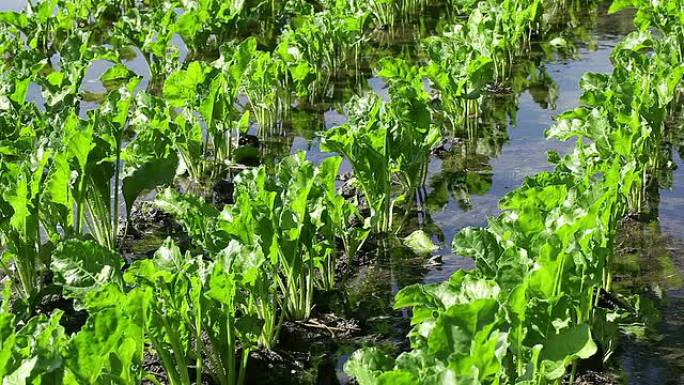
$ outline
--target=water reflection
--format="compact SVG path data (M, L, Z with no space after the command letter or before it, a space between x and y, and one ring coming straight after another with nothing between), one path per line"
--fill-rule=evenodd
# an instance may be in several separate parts
M28 2L28 0L3 0L2 4L0 4L0 11L6 10L15 11L20 11L26 8L26 6Z
M616 267L621 278L617 286L625 293L639 293L654 301L660 321L645 339L625 338L621 345L623 349L619 357L625 374L627 384L649 384L653 383L678 385L684 381L684 295L684 180L684 112L681 103L678 111L673 111L661 149L659 162L662 167L652 179L646 201L650 214L643 222L631 221L622 231L620 249L623 255Z
M623 336L620 346L619 362L627 384L681 384L684 375L684 291L684 241L679 234L674 236L657 221L642 223L632 220L623 225L618 252L620 257L615 263L616 277L616 290L627 295L638 294L655 304L655 312L650 312L650 316L660 319L644 336Z
M551 37L559 36L572 43L563 49L551 50L545 42L537 43L529 57L516 60L508 89L498 90L484 100L478 118L457 129L436 153L429 166L429 176L407 230L422 228L442 244L436 258L415 256L399 244L379 243L369 249L360 264L345 282L339 297L326 303L348 317L359 320L367 334L361 344L373 339L398 349L405 347L406 314L391 309L394 295L399 289L413 283L442 281L459 268L472 269L471 261L452 254L448 244L462 227L484 225L487 217L497 214L499 199L522 182L523 178L549 168L545 153L549 150L564 151L573 143L546 142L543 131L551 125L555 114L576 106L580 93L578 84L583 72L610 72L609 53L616 42L632 29L631 13L604 17L606 4L599 11L572 7L548 22ZM624 237L631 242L630 249L618 266L623 276L618 286L626 292L639 292L654 299L663 318L651 340L625 342L620 358L629 384L680 383L684 370L684 290L682 284L684 261L684 168L664 169L657 179L649 205L660 222L640 223L626 230ZM421 59L416 42L439 28L439 17L418 18L411 24L374 32L358 71L330 80L315 100L295 100L271 135L262 135L251 161L273 164L294 151L307 150L310 158L319 160L329 155L320 152L317 132L344 123L344 104L353 95L373 91L386 96L385 81L373 76L371 65L380 57L393 56L415 62ZM141 87L152 93L159 93L161 79L154 79L152 69L167 65L148 58L140 49L122 45L119 50L129 67L144 78ZM105 88L97 79L111 64L99 60L91 65L81 89L86 97L82 110L95 109ZM177 35L172 40L179 53L172 66L198 58L216 58L216 49L189 50ZM673 135L663 150L663 165L683 165L684 138ZM319 373L336 371L340 382L346 382L340 370L352 346L340 346L331 360L320 360ZM0 10L22 10L26 0L2 0ZM39 86L31 84L29 98L42 107L43 101ZM266 47L273 45L273 34L260 41ZM320 375L313 375L309 382L321 384ZM250 134L257 136L259 127L253 126ZM51 60L58 67L59 56ZM680 126L673 133L684 133Z

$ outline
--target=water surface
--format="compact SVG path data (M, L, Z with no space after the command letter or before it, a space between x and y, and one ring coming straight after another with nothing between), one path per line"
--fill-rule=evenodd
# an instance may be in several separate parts
M422 212L410 227L423 229L433 235L442 247L434 254L442 259L416 257L399 246L390 244L376 250L370 261L359 267L355 274L342 284L348 305L356 317L364 319L365 326L399 345L405 332L407 314L390 310L393 295L401 288L412 283L430 283L442 281L458 269L472 269L472 261L451 253L449 245L455 234L466 226L484 226L488 216L498 215L497 203L507 193L521 184L524 178L552 167L546 160L548 150L566 152L573 144L546 140L543 133L553 122L554 115L578 105L579 81L584 72L610 72L612 68L609 57L612 49L631 29L631 13L609 16L603 15L596 20L587 17L582 26L589 32L577 42L578 48L573 57L537 58L521 63L531 68L527 77L528 86L516 94L491 96L489 103L493 117L482 124L474 137L457 138L446 153L430 161L428 182L421 197ZM658 194L658 215L655 221L626 228L624 238L630 241L630 257L620 261L623 276L617 287L626 292L640 292L653 298L662 320L646 338L638 340L625 336L614 363L626 384L684 384L684 190L684 162L679 152L682 142L672 143L673 161L678 167L672 174L672 180ZM318 132L345 122L343 103L351 93L373 91L386 96L386 88L382 79L373 77L368 70L361 78L361 91L341 87L339 99L305 109L295 107L280 135L264 143L270 162L290 153L306 149L310 158L318 161L329 155L321 152ZM333 365L321 366L319 371L335 371L329 375L314 374L312 383L327 383L320 379L335 377L342 383L348 381L341 369L353 346L343 345L337 351L320 353ZM81 90L94 95L106 91L97 78L112 64L100 60L93 63ZM396 37L387 50L395 52L406 52L416 48L415 34L411 32ZM145 60L137 53L125 63L135 72L144 77L142 89L148 86L149 72ZM26 0L1 0L0 10L22 10ZM32 87L28 95L31 100L41 103L40 89ZM97 107L97 100L83 105L85 111ZM175 44L186 57L182 40L175 38ZM346 162L343 171L350 170Z

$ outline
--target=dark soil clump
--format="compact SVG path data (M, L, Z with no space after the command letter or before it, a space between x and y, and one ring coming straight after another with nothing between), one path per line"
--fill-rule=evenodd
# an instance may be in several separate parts
M64 328L66 333L70 334L78 332L85 324L89 314L83 310L76 310L74 306L74 301L70 299L65 298L59 294L49 294L42 297L40 302L37 306L35 312L37 314L43 314L48 316L56 310L62 310L63 314L60 320L60 325Z
M620 381L613 375L609 373L600 372L594 371L589 371L580 372L576 377L573 385L619 385Z

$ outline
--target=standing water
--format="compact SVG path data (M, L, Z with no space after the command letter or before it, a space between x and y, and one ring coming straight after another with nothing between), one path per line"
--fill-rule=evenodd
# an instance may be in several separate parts
M375 251L364 263L344 280L341 297L330 308L362 321L364 335L339 345L299 347L309 355L310 368L293 380L299 383L334 384L348 382L341 368L352 350L367 342L384 343L397 351L406 347L407 314L391 310L392 296L404 286L415 283L432 283L446 280L455 270L472 268L472 262L450 252L450 243L456 233L466 226L484 226L488 216L498 215L498 200L521 183L525 177L552 168L545 158L548 151L566 152L572 144L545 140L544 133L558 113L577 106L580 94L579 81L584 72L611 72L610 51L632 28L632 14L625 12L609 16L605 5L594 15L580 15L573 35L577 46L564 55L544 55L540 46L533 50L530 58L517 64L520 88L489 96L491 112L475 133L446 143L430 163L427 187L423 191L418 221L409 227L422 229L440 241L440 249L429 258L415 256L400 246L388 245ZM659 320L653 328L637 336L625 336L614 360L615 371L626 384L684 384L684 167L684 139L675 136L665 151L670 151L673 169L671 177L653 197L658 204L650 221L633 221L623 225L619 244L616 280L618 289L627 293L639 293L651 299ZM345 122L342 102L309 106L294 111L281 136L268 142L263 161L271 162L282 156L306 149L310 158L318 160L324 158L316 132ZM84 92L95 94L101 91L98 78L108 67L107 63L95 62L84 84ZM417 49L421 34L401 34L389 48L403 52ZM370 76L360 88L386 94L384 81ZM143 58L135 55L128 63L132 70L143 76L148 74ZM26 0L1 0L0 10L23 10ZM357 90L341 87L341 102ZM34 89L28 98L39 101L40 94ZM675 121L672 131L683 128Z

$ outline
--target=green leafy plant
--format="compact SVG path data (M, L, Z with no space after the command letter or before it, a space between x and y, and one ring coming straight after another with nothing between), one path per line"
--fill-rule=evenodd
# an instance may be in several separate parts
M326 11L303 17L281 34L279 44L277 48L278 55L287 63L290 76L297 92L301 96L308 96L310 100L316 100L319 96L324 96L331 79L343 74L343 71L350 71L353 67L354 73L358 73L361 47L365 40L364 29L368 15L364 13L348 13L344 11Z
M85 166L80 175L82 189L77 202L76 229L81 229L81 223L87 220L89 230L99 243L111 249L116 249L120 225L120 198L119 194L123 170L121 162L125 133L129 119L129 113L133 100L133 92L138 83L136 78L108 97L105 107L91 114L89 123L92 127L94 145L87 154L87 162L78 165ZM84 207L89 213L86 217Z
M136 262L126 273L126 281L150 289L156 300L150 304L149 321L146 325L146 333L172 384L189 384L201 381L203 373L208 373L220 384L244 384L249 351L256 347L264 324L257 313L258 287L266 287L267 292L273 283L261 266L267 262L259 248L251 248L234 241L208 261L199 256L193 257L187 252L184 256L171 240L167 240L151 260ZM197 378L192 378L188 366L193 362ZM204 366L204 359L210 364Z
M406 22L410 20L410 17L414 17L421 14L430 1L422 0L378 0L362 1L356 0L352 1L336 0L327 0L329 7L337 11L347 11L350 9L356 12L363 12L367 13L374 19L374 23L380 27L385 26L394 27L397 22Z
M121 270L123 266L123 260L119 255L104 247L92 241L81 241L72 239L59 244L52 256L50 267L53 274L53 282L62 287L63 295L68 298L76 298L83 301L88 293L108 284L114 284L123 285Z
M57 310L49 318L43 315L32 318L20 326L9 307L9 286L6 285L0 310L0 339L3 353L0 357L0 379L6 382L64 384L72 385L84 383L101 384L139 384L143 376L142 365L144 341L143 326L147 306L151 299L150 292L136 290L125 295L112 285L90 293L87 301L90 318L77 334L68 335L60 324L64 312Z
M0 383L136 385L144 379L158 381L142 369L145 349L160 358L168 384L200 384L207 376L221 385L244 385L251 350L276 346L283 322L311 317L316 292L335 289L337 260L354 257L372 230L377 233L400 231L411 215L413 200L421 200L431 155L442 132L468 136L463 146L478 148L477 156L497 154L506 138L498 129L488 131L488 114L515 114L516 102L492 113L485 94L510 89L513 96L536 85L547 90L529 92L540 106L554 105L556 88L530 47L540 44L545 59L575 54L577 7L575 2L530 0L453 0L441 5L450 14L436 22L439 36L428 38L421 50L401 55L418 58L419 67L399 59L379 60L376 73L388 85L388 98L372 92L348 104L349 122L325 132L323 147L349 159L360 195L347 200L338 193L337 177L343 158L329 157L316 166L301 152L274 164L244 171L234 178L234 202L221 210L174 184L177 172L186 170L193 182L231 170L235 146L255 118L262 138L286 126L290 109L306 110L294 97L337 98L332 81L353 77L362 84L367 53L374 59L375 36L394 35L394 27L433 3L425 0L313 1L42 0L29 3L25 12L0 12L0 266L6 286L0 311ZM635 6L637 30L619 43L610 56L615 69L611 75L587 74L581 80L581 107L560 115L547 136L577 142L569 155L549 154L555 169L529 178L500 201L501 214L485 227L463 229L452 243L453 253L473 259L475 270L457 272L440 284L407 286L396 295L395 309L412 309L411 349L394 358L373 347L356 352L345 368L361 384L472 383L560 384L574 381L581 359L597 358L606 362L615 351L619 329L638 333L653 309L638 296L617 297L619 309L603 307L602 297L613 295L614 245L622 216L652 210L647 194L666 184L671 155L661 149L674 135L667 123L678 113L684 67L683 1L615 0L609 12ZM195 246L185 253L169 238L152 258L127 264L119 253L124 206L128 224L134 203L148 191L171 185L156 196L156 204L183 225ZM490 171L473 171L466 160L441 165L457 175L435 183L429 204L446 205L449 191L467 201L467 194L485 191L491 183ZM57 293L88 313L86 324L72 334L61 326L63 311L33 317L42 295ZM425 225L402 240L406 246L423 255L436 250ZM141 93L141 78L124 64L139 52L147 63L150 81ZM104 60L107 67L99 79L106 92L96 95L83 89ZM396 224L394 210L403 208L404 220Z
M259 247L267 260L263 267L274 279L279 295L273 295L271 289L263 288L255 292L260 293L258 303L260 316L267 321L261 341L268 347L275 341L280 322L276 309L281 310L284 317L296 320L308 318L313 304L313 294L316 287L330 290L334 285L337 239L341 239L345 253L351 258L361 246L367 235L367 231L349 226L351 220L359 215L353 205L337 194L335 183L341 161L339 157L328 158L317 169L305 157L304 152L282 159L272 176L263 167L241 173L235 180L235 204L226 207L222 213L194 197L181 195L168 190L158 197L157 205L164 210L173 214L185 227L197 244L208 250L219 253L232 239L253 247Z
M421 84L416 84L412 79L394 76L390 86L390 102L385 102L377 95L372 93L367 96L353 99L347 107L349 122L325 132L323 149L343 154L350 161L354 170L355 183L359 186L371 211L370 216L375 232L387 232L393 229L392 220L395 204L406 200L410 205L414 199L416 190L424 181L430 153L440 138L439 130L432 122L432 116L428 107L429 99ZM393 183L400 183L401 189L398 196L393 193ZM391 66L387 63L382 73L388 76L395 73L387 67Z
M664 37L665 44L656 44L646 32L640 32L630 36L614 50L612 58L616 68L612 75L587 74L582 81L584 106L561 115L548 135L563 139L578 138L574 151L563 157L554 153L549 156L556 169L526 179L521 187L506 195L500 203L502 214L482 229L466 228L453 241L454 253L473 258L477 267L471 272L458 271L442 284L408 286L396 296L395 308L412 307L411 350L393 359L374 347L355 352L345 369L363 385L394 383L441 383L446 380L479 383L560 383L570 367L569 383L574 382L578 360L587 359L602 351L606 360L614 349L615 332L625 318L621 311L602 308L599 302L602 293L611 291L613 250L619 221L634 205L634 191L640 191L652 173L649 167L657 156L663 128L663 119L681 80L679 65L673 58L672 40ZM638 66L646 71L627 71Z
M421 69L439 92L440 102L439 110L442 110L453 131L457 130L464 122L467 127L473 116L478 117L482 97L486 87L494 82L495 63L492 59L461 43L460 39L454 39L453 34L457 35L459 30L426 40L427 49L431 60L429 65Z
M205 169L210 165L231 164L235 139L248 128L249 113L240 114L236 107L239 88L255 47L255 41L250 39L235 47L225 47L223 54L233 56L229 57L223 56L215 63L215 67L196 61L189 64L186 69L172 72L164 84L164 100L170 107L166 108L161 102L161 108L153 108L149 111L161 120L173 115L171 109L183 109L169 124L175 129L168 131L174 146L192 178L196 181L201 180L205 173Z
M268 177L265 169L241 174L236 181L235 205L223 214L225 219L230 219L219 226L232 237L236 237L247 244L259 244L276 268L279 288L284 297L281 305L287 317L295 320L308 318L313 304L313 295L318 271L322 288L331 289L334 284L337 237L342 238L348 252L355 253L365 238L366 232L348 229L349 222L356 214L354 208L335 193L335 181L341 161L339 157L327 158L317 170L305 157L303 152L282 160L278 166L273 177Z
M283 90L288 89L285 85L285 75L286 71L285 63L280 59L267 52L256 50L251 50L252 56L240 87L248 99L249 105L259 125L259 131L262 137L274 132L278 121L286 114L290 107L288 100L283 94Z
M153 84L163 80L168 73L179 67L180 50L172 43L177 15L171 7L161 6L147 12L142 12L134 7L126 11L113 25L112 40L116 46L123 48L129 46L138 47L150 71Z

